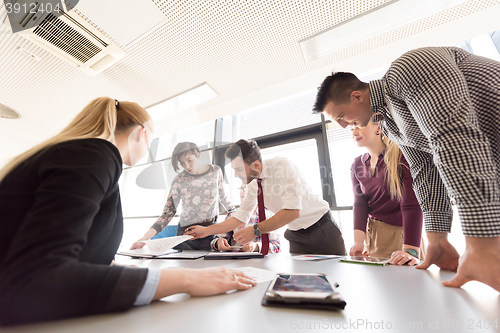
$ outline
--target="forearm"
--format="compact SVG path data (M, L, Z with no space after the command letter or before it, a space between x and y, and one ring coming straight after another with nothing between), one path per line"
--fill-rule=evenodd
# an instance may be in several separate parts
M256 281L249 277L239 270L229 269L222 267L215 267L217 268L191 269L175 268L162 270L160 280L155 294L152 300L158 300L164 297L178 293L187 293L192 296L208 296L223 293L233 289L241 290L248 289L257 284Z
M172 295L178 293L186 293L188 290L190 275L188 270L183 268L170 268L162 270L159 283L155 294L152 301L158 300L164 297Z
M426 234L429 244L437 244L441 241L443 240L446 241L448 240L448 233L444 232L435 232L427 231Z
M420 247L419 247L412 245L407 244L403 244L403 250L408 249L413 249L419 251Z
M286 225L299 217L300 217L300 210L296 209L292 210L288 209L283 209L278 211L274 216L258 224L259 230L263 233L268 233L272 231L276 230Z
M484 252L494 252L498 255L500 252L500 237L465 237L466 243L466 251L477 252L481 253Z
M139 241L144 240L148 240L155 236L157 233L157 231L155 229L151 228L139 239Z
M214 224L209 226L205 229L208 233L208 235L220 234L234 230L242 226L244 223L233 217L232 217L222 222Z
M354 231L354 242L357 243L364 243L366 237L366 233L360 230L356 229Z

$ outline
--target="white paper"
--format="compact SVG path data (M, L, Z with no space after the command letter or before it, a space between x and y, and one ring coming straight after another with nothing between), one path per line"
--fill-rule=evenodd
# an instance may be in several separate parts
M150 258L157 257L157 255L151 253L149 249L147 247L143 247L143 248L131 250L119 250L116 254L126 255L134 257L139 257ZM163 253L163 255L171 253L176 253L179 251L173 250L168 250L167 252Z
M257 281L257 283L261 283L263 282L270 281L275 277L276 273L268 270L256 268L254 267L245 267L241 268L233 268L240 271L241 271L248 276L251 277Z
M177 245L194 237L190 235L182 235L180 236L169 237L143 241L142 242L146 243L151 253L156 255L160 255L166 252Z

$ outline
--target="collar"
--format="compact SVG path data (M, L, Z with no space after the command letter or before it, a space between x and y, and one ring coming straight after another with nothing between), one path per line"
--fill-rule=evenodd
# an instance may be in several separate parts
M257 178L264 179L270 177L270 175L268 169L269 169L268 166L270 162L267 160L263 160L261 164L262 166L262 170L259 177Z
M366 164L370 158L370 154L368 153L364 153L366 154L362 155L362 160L364 164ZM379 155L379 161L381 156L383 158L385 154L385 150Z
M385 108L386 105L384 96L383 81L382 79L378 80L374 80L369 82L370 100L371 108L373 112L379 112L380 107L381 108Z
M370 103L372 112L380 114L372 116L372 122L379 122L383 120L387 117L387 111L383 85L385 84L382 78L378 80L374 80L369 82L370 99Z

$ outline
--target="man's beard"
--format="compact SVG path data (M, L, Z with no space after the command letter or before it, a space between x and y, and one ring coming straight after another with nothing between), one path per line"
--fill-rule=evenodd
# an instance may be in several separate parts
M247 178L247 184L248 184L253 180L258 178L259 176L259 175L258 171L254 170L250 170L250 173L248 177Z

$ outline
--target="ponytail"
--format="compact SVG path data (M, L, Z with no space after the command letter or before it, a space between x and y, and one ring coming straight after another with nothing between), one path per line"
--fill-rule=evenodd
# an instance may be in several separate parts
M402 180L402 168L404 165L400 162L401 156L401 151L394 141L391 140L384 136L381 138L386 146L384 157L384 161L386 165L386 181L390 190L390 194L392 199L396 198L399 202L402 198L402 189L403 185Z
M144 127L151 126L150 123L151 118L147 111L136 103L123 101L119 102L108 97L101 97L93 100L59 133L53 137L39 144L8 162L0 171L0 181L17 166L40 151L56 144L67 141L79 139L94 138L100 138L115 143L115 133L125 131L135 126L140 125Z

